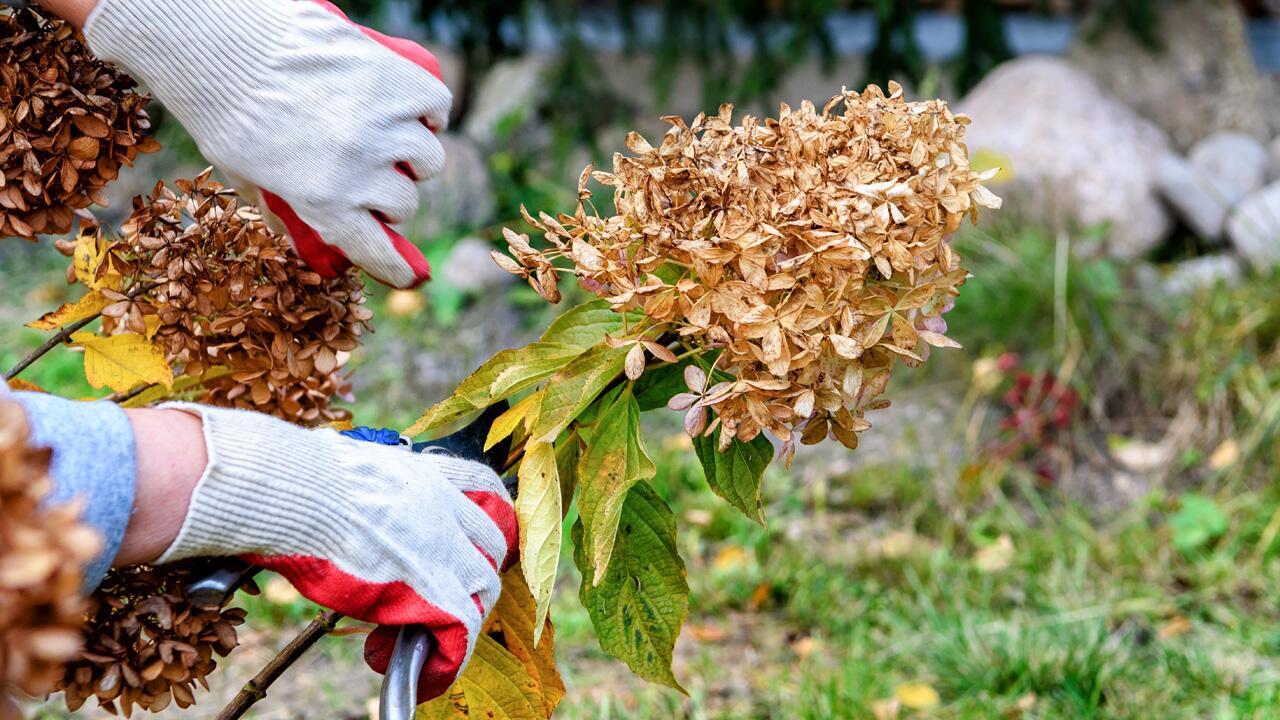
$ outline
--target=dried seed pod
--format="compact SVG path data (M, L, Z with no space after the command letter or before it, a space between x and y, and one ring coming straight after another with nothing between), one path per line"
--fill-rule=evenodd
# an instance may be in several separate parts
M79 508L68 506L41 509L39 503L53 487L48 475L50 451L28 448L28 426L22 408L6 394L0 383L0 718L13 709L4 696L6 688L16 688L28 694L38 695L50 692L63 672L63 665L79 654L83 640L80 628L85 604L80 595L83 567L98 551L102 544L95 531L79 523Z
M947 241L966 216L976 220L979 207L998 207L1001 201L980 184L989 177L970 170L963 138L967 117L953 115L943 101L907 102L893 82L888 97L875 85L861 93L844 91L819 111L807 101L795 110L783 104L777 120L745 116L735 126L732 105L687 124L680 117L665 118L672 126L656 148L634 132L626 139L631 156L615 155L612 172L582 172L575 214L525 216L549 244L536 250L525 235L505 230L511 258L495 257L500 266L524 278L550 303L558 299L556 264L570 264L581 285L621 311L642 310L641 338L675 338L694 351L716 351L716 368L733 379L712 385L704 375L677 404L689 413L685 426L694 434L719 432L719 446L753 438L766 428L792 448L793 432L808 444L830 436L852 448L868 426L863 413L889 404L881 397L895 363L920 364L933 346L953 346L942 318L968 275ZM594 212L586 184L591 177L613 189L617 215L602 218Z
M364 305L363 284L354 271L327 280L312 270L294 253L286 237L270 231L255 208L240 205L234 192L209 179L208 170L192 181L177 181L178 194L159 183L149 197L135 198L133 214L121 227L119 240L107 241L98 229L80 241L102 251L94 278L104 279L101 292L114 302L103 309L103 330L108 333L132 332L154 336L176 371L193 378L205 378L199 401L269 413L299 424L311 425L346 419L347 411L330 406L333 399L350 391L340 372L348 352L354 349L372 314ZM130 297L128 290L141 284L148 290Z
M72 712L91 699L109 712L130 715L134 706L157 713L172 703L185 708L195 703L195 684L208 688L205 677L217 667L215 656L224 657L239 644L235 628L244 622L244 610L194 604L185 592L186 583L209 569L205 563L198 562L169 565L157 568L141 566L113 570L88 603L85 650L78 660L68 665L58 688L64 691L66 705Z
M121 165L131 165L138 153L159 150L159 144L142 133L150 127L144 108L150 98L135 92L133 79L90 54L81 36L68 23L45 16L33 8L0 15L0 149L0 238L11 236L33 239L40 234L61 234L71 229L73 210L104 203L102 188L117 177Z

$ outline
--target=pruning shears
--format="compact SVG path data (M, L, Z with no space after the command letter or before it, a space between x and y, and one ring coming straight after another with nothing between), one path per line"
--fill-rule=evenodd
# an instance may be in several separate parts
M420 453L439 453L483 462L501 474L506 468L510 447L509 440L504 440L485 452L484 446L492 423L508 407L505 402L491 406L467 426L449 435L430 441L413 443L392 430L365 428L343 431L344 435L365 441L389 445L398 445L409 451ZM415 712L418 680L426 661L434 649L434 636L424 626L402 626L399 631L380 691L380 719L385 720L412 720ZM187 586L187 593L194 603L222 606L226 604L238 589L259 573L262 569L239 560L230 560L217 569ZM517 493L516 477L505 477L504 483L512 497Z

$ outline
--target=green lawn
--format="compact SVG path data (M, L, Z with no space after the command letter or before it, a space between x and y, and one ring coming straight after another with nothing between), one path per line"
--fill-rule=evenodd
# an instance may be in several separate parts
M802 453L794 469L772 468L766 484L767 528L743 518L709 492L673 417L649 434L660 472L655 484L675 509L692 591L690 617L676 652L676 673L690 695L646 685L600 651L587 617L576 601L578 577L568 561L553 609L558 654L569 693L558 715L565 718L1280 718L1280 545L1277 428L1280 423L1280 302L1275 278L1254 278L1236 290L1217 289L1175 305L1144 298L1126 271L1106 261L1083 259L1061 267L1058 247L1039 233L1020 230L966 237L961 245L975 274L949 321L967 349L940 356L899 384L893 396L940 397L945 438L916 425L889 422L870 431L853 464ZM1048 483L1034 471L1046 451L994 457L1001 388L977 371L1005 352L1015 352L1029 369L1054 372L1081 395L1081 408L1050 458L1068 465ZM371 685L340 680L364 677L356 636L328 640L322 657L285 677L281 684L316 689L308 694L282 692L263 704L260 717L364 717ZM9 249L0 254L0 366L7 367L43 337L19 324L64 300L60 256ZM356 403L358 419L403 424L422 409L408 406L394 392L400 368L379 365L384 342L414 342L420 330L412 319L386 317L382 290L373 302L380 326L353 370L370 378L375 397ZM1070 474L1099 473L1092 455L1149 445L1172 453L1176 461L1125 502L1088 502L1064 481ZM242 658L213 691L224 694L309 618L312 607L287 597L254 600ZM23 377L67 396L87 396L75 353L58 349ZM938 704L917 708L892 701L929 695L936 691ZM208 698L188 717L213 717L217 698ZM881 450L875 439L903 440L896 451ZM1189 429L1173 433L1180 411Z

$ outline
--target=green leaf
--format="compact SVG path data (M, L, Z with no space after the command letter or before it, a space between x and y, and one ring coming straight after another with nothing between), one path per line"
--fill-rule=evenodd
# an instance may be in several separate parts
M562 508L568 508L571 502L577 486L577 465L580 454L582 443L577 435L571 432L558 439L555 444L558 473L561 489L561 498Z
M665 406L670 398L677 394L688 391L683 375L684 369L690 362L669 364L646 370L642 376L635 381L634 393L642 413Z
M485 407L529 388L558 371L583 351L575 347L553 343L536 342L522 348L500 351L481 368L492 365L492 377L487 373L482 376L478 373L462 383L456 392L463 395L477 407Z
M537 421L530 434L531 440L537 442L552 442L584 410L588 407L601 391L621 373L628 347L612 348L602 342L579 355L549 379L544 397L540 405Z
M1182 553L1189 554L1202 547L1224 534L1228 528L1228 521L1226 516L1214 501L1198 494L1188 493L1181 497L1179 510L1170 520L1174 545Z
M496 354L460 383L451 396L427 410L404 434L412 437L449 424L475 411L507 398L535 385L564 367L581 352L573 347L554 343L535 342L521 348L505 350Z
M717 451L717 437L697 437L693 439L695 450L702 465L707 482L713 491L751 518L763 524L764 520L761 499L761 484L764 471L773 458L774 450L767 438L762 433L748 443L735 438L729 448L723 452Z
M628 386L609 407L601 409L593 432L578 462L577 474L580 484L579 508L585 528L586 551L597 573L597 582L602 581L612 555L624 502L632 485L655 476L656 468L646 453L640 431L638 406Z
M579 597L590 616L603 650L626 663L638 676L684 691L674 676L671 666L674 645L688 612L689 589L684 564L677 551L674 516L669 508L648 483L642 482L631 488L622 507L622 520L617 533L615 556L602 582L597 582L583 542L582 522L574 525L575 561L583 576Z
M606 301L597 300L582 304L570 309L556 318L540 338L541 342L556 343L576 348L580 351L584 351L601 342L606 335L623 329L623 316L612 310Z
M518 470L519 490L515 499L515 509L519 525L520 555L525 578L536 605L534 631L534 643L538 641L548 612L557 571L562 539L562 498L555 447L549 443L535 443L527 447Z

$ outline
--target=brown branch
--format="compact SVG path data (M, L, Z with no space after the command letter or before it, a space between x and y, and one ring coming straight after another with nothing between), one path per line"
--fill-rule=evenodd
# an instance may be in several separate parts
M74 333L101 317L100 312L62 328L45 342L19 361L16 365L4 374L3 379L7 381L15 377L55 347L62 343ZM127 297L131 299L156 287L159 283L137 284L127 293Z
M100 317L100 313L96 313L92 316L76 322L63 328L44 343L23 358L12 368L4 374L4 380L8 381L16 376L52 349L63 342L74 333Z
M119 404L126 402L134 398L152 388L157 386L159 383L143 383L125 393L114 393L103 400Z
M329 610L320 613L316 619L294 638L254 676L222 710L217 716L215 720L235 720L242 717L253 705L266 697L267 691L276 680L317 642L331 631L344 616L338 612Z

